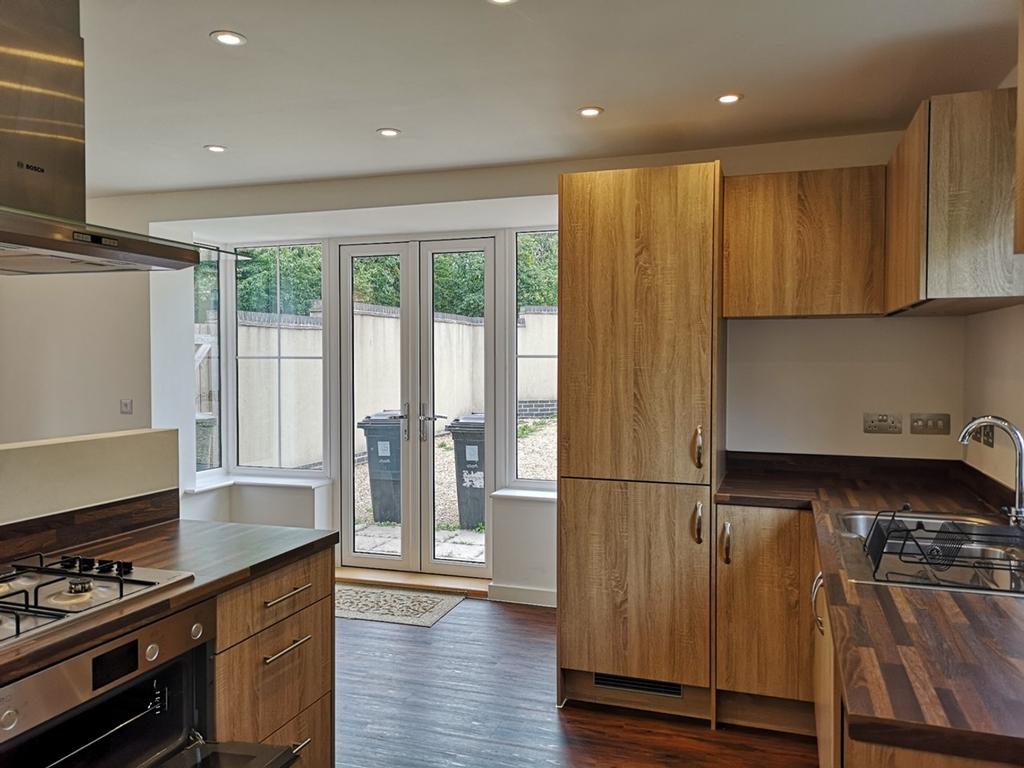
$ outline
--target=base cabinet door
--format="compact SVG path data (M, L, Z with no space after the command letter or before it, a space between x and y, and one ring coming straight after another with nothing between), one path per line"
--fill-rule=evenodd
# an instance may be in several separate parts
M812 700L812 662L813 624L807 590L814 573L814 535L812 514L805 510L762 508L719 505L717 509L718 550L716 603L717 623L716 687L720 690L808 702Z
M560 668L707 687L710 679L710 547L709 488L699 486L595 480L562 479L559 489L559 583L558 650Z
M811 603L814 614L815 631L813 649L813 683L815 723L820 768L842 768L842 727L841 696L836 664L836 658L820 568L811 583Z

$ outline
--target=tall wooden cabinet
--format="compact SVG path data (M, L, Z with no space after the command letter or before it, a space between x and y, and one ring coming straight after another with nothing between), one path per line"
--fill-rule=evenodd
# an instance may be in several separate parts
M721 170L717 163L565 175L560 180L559 326L558 653L560 696L707 717L711 707L711 483L717 466L715 412L722 404L716 368L720 355L720 220Z
M559 271L559 476L704 484L710 483L713 290L720 174L718 163L563 175L560 182Z
M1016 88L935 96L922 104L887 166L886 269L886 312L909 309L922 314L966 314L1024 301L1024 259L1014 255L1014 224Z

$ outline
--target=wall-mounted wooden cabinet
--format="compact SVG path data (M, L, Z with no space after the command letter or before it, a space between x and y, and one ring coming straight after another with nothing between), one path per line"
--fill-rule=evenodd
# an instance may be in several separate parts
M922 104L887 167L886 313L907 309L920 314L966 314L1024 301L1024 259L1014 255L1014 221L1016 88L936 96Z
M718 162L674 167L621 170L563 175L560 180L559 309L559 476L692 483L710 482L712 388L713 286L721 177Z
M862 315L880 314L884 306L885 167L875 166L731 177L725 179L723 268L725 317L764 317Z

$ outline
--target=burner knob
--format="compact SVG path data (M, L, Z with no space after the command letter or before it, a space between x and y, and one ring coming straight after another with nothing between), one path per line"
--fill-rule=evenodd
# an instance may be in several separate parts
M159 656L160 652L160 648L156 643L152 643L146 647L145 652L145 657L147 661L152 662L156 660Z
M88 571L92 570L95 566L95 559L91 557L80 557L78 565L80 571Z
M15 709L9 709L0 714L0 728L4 731L11 731L16 727L19 717L19 712Z
M199 640L202 636L204 632L204 628L202 624L197 622L192 625L190 631L190 635L193 640Z
M130 561L119 561L116 565L117 570L120 575L126 575L132 572L133 568L133 563Z
M115 562L116 561L104 559L100 559L96 568L97 572L102 573L108 573L114 570Z

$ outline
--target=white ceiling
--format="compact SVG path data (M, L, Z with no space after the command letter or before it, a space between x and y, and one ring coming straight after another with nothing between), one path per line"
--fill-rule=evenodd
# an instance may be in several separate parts
M995 86L1015 63L1017 0L522 0L498 7L481 0L82 0L82 30L86 43L89 196L514 163L561 158L637 154L902 128L920 100L930 94ZM246 33L250 43L234 50L212 43L207 33L224 27ZM577 117L574 109L592 102L608 110L595 121ZM735 107L722 107L714 99L728 90L747 94ZM402 136L386 141L374 133L379 126L399 126ZM210 143L227 144L231 151L215 156L201 148Z

